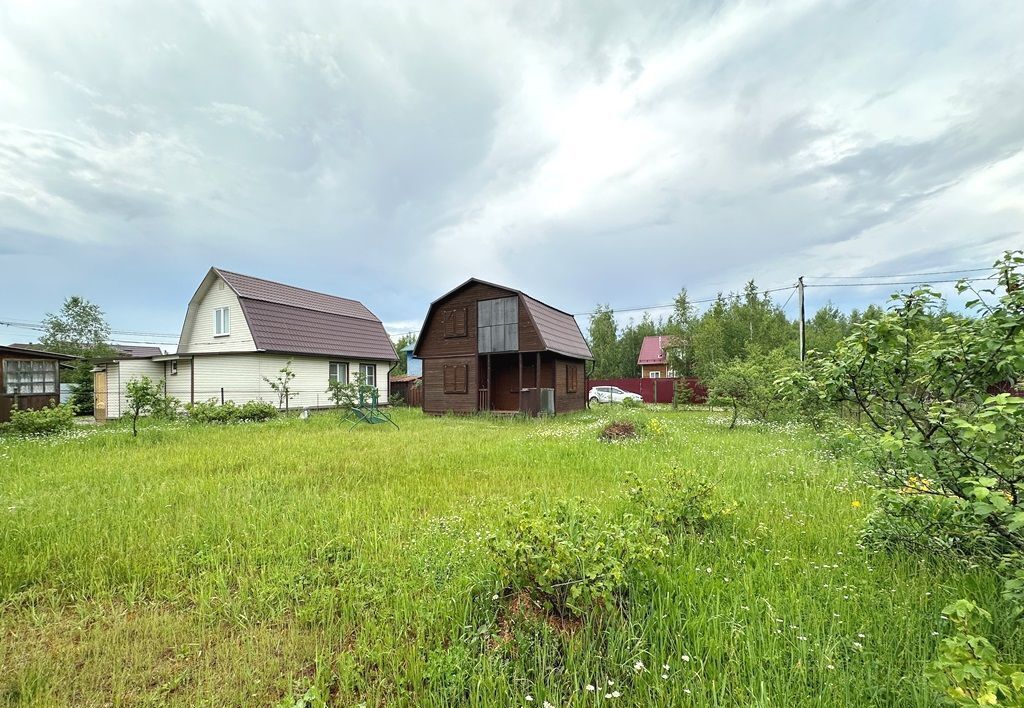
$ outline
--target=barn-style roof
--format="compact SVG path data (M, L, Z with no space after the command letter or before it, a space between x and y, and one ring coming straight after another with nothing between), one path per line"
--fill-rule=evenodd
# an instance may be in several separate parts
M237 296L257 349L272 352L394 361L398 358L391 340L379 319L360 302L213 267L210 271L221 277Z
M471 278L431 303L419 337L414 355L418 356L419 342L424 341L425 330L437 305L459 291L475 283L491 286L520 296L520 300L534 323L545 349L568 357L592 360L593 355L573 315L553 307L536 299L517 289L475 278Z

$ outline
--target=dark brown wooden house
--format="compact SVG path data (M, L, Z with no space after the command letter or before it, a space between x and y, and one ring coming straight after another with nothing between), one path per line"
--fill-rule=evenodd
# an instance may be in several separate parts
M594 357L574 317L532 298L518 290L471 278L431 304L413 354L423 360L423 411L434 414L453 413L497 412L558 413L582 409L586 407L586 365Z
M0 346L0 423L9 421L12 408L16 407L21 410L36 410L49 406L51 402L59 403L60 395L59 391L60 383L59 368L62 363L74 361L77 357L29 348L10 346Z

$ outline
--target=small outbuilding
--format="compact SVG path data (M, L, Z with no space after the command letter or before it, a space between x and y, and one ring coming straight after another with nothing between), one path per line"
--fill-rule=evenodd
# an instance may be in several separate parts
M7 346L0 346L0 422L9 422L12 409L27 410L38 410L60 402L60 366L79 359L75 356L45 351L27 347Z
M594 358L573 315L536 300L516 289L472 278L431 303L413 354L423 361L423 411L434 414L486 412L561 413L586 408L587 363Z

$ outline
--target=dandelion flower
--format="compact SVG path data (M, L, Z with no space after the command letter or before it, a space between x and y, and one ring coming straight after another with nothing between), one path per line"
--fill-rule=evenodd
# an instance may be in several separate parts
M863 505L862 504L859 500L853 500L851 504L852 508L859 508Z

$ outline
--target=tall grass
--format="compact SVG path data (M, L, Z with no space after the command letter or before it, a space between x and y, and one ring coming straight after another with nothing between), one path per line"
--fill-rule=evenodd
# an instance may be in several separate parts
M507 705L582 705L933 705L934 697L921 675L945 628L939 610L952 599L966 595L998 612L999 584L983 570L911 557L868 555L856 547L858 524L871 506L852 466L825 457L805 430L749 427L728 431L711 413L662 411L629 413L642 421L657 416L665 430L624 445L598 441L603 412L532 421L425 417L411 410L396 413L401 429L362 426L350 431L332 415L221 427L146 426L135 440L115 425L72 440L0 442L0 700L13 704L288 704ZM680 541L666 570L650 578L625 616L591 620L571 633L541 623L520 623L507 641L494 641L499 629L494 575L483 539L499 525L509 502L531 497L538 506L566 497L587 498L608 510L619 504L628 470L642 477L674 467L712 478L722 499L738 506L730 524L710 536ZM993 638L1013 660L1024 658L1024 641L1009 628Z

